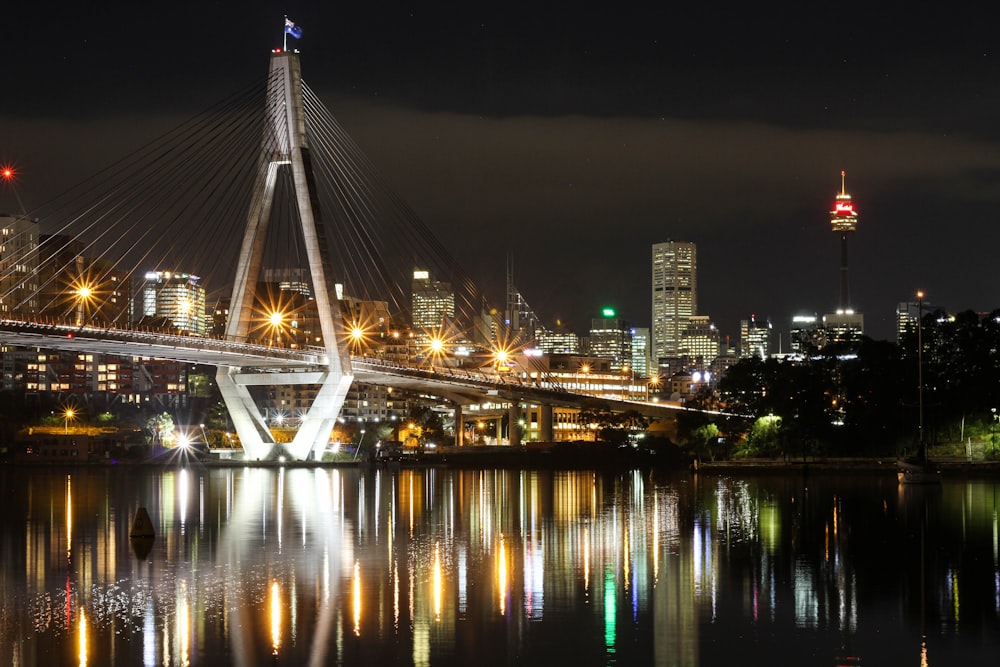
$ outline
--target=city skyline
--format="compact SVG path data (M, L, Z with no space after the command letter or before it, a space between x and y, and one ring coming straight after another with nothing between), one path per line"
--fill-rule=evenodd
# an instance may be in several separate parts
M991 125L1000 107L1000 71L984 21L947 9L902 14L857 3L842 4L834 15L806 8L654 8L643 5L607 12L534 8L530 18L509 10L443 7L326 8L291 2L283 10L302 27L303 74L391 184L457 257L476 257L467 267L501 302L505 252L513 255L518 286L548 327L561 320L580 333L599 308L610 304L638 327L649 323L649 246L672 237L699 245L699 309L731 337L752 312L782 328L795 312L828 313L838 304L838 250L827 224L839 172L846 169L865 224L851 239L851 299L873 337L893 338L895 305L920 289L952 310L990 310L998 305L988 253L977 260L971 249L996 246L1000 233L991 223L999 201L1000 154ZM0 114L5 133L0 159L20 168L18 191L28 210L263 73L269 48L280 45L282 15L269 5L251 3L234 16L219 8L163 7L152 24L136 8L114 3L99 15L80 6L43 17L36 8L18 7L11 21L10 99ZM18 203L5 192L0 208L15 213Z

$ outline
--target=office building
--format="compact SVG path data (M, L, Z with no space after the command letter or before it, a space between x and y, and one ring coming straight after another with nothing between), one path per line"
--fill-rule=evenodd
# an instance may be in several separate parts
M31 315L37 312L37 299L35 295L38 287L37 280L38 259L37 246L39 239L37 222L25 216L18 216L7 214L0 214L0 314L7 317Z
M681 335L681 353L703 366L709 366L720 353L720 339L719 332L708 316L696 316L690 317Z
M628 366L632 358L632 350L631 329L628 322L617 317L613 308L605 308L602 312L602 317L592 319L589 335L589 352L591 356L612 361L611 370L616 371Z
M200 277L186 273L166 271L151 271L146 273L142 293L142 314L144 318L165 318L170 328L194 335L206 335L206 299L205 288L198 284Z
M681 336L691 317L697 314L697 257L695 244L690 242L668 241L652 245L652 339L651 343L652 355L655 360L681 355Z
M428 270L415 269L413 273L412 288L412 320L414 332L417 339L424 342L441 335L449 328L455 317L455 296L450 283L432 279Z
M630 332L631 336L632 351L631 358L631 367L636 377L649 377L652 366L650 358L650 330L647 328L637 328L633 327Z
M770 321L758 321L755 314L752 314L749 320L741 320L740 329L740 358L747 358L755 356L765 360L770 356L771 350L770 336L772 327Z

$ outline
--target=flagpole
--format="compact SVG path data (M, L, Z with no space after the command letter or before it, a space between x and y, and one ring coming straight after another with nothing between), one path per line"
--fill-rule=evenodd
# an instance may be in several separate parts
M287 15L285 15L285 23L283 26L283 51L287 53L287 37L288 33L287 28Z

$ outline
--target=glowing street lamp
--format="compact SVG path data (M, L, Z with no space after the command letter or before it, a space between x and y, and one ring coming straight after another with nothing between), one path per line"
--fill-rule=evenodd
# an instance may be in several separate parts
M92 302L96 296L96 290L93 284L82 277L71 285L71 299L75 301L76 317L76 326L82 326L88 311Z
M352 354L364 353L369 344L369 337L368 332L363 324L359 323L353 323L348 332L348 340Z
M68 434L68 424L70 420L74 419L76 412L71 408L67 408L64 412L64 434Z
M281 331L284 325L285 315L283 312L275 310L269 313L267 317L267 321L271 334L271 344L280 343L281 335Z
M650 377L648 382L647 389L647 401L649 398L649 393L658 393L661 382L661 377L657 374Z

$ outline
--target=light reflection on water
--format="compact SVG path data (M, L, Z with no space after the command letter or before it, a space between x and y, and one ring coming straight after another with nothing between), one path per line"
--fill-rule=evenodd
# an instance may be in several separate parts
M242 468L165 470L144 468L72 469L12 468L0 470L5 505L0 531L0 664L198 665L203 664L620 664L715 665L738 653L743 664L847 664L858 655L868 664L993 664L1000 648L1000 579L996 481L947 479L941 488L900 487L888 476L761 475L742 478L681 473L422 469L395 471ZM128 540L130 521L139 507L148 509L157 533L144 559Z

